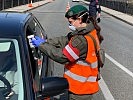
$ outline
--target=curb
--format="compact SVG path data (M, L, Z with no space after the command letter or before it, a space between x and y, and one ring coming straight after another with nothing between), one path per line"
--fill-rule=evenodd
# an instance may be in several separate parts
M35 7L33 7L30 9L24 11L22 12L26 12L34 9L42 6L51 2L47 2L43 4Z
M26 12L34 9L49 3L52 3L50 2L54 0L49 1L51 0L44 0L42 1L41 1L33 3L33 7L28 7L28 4L23 5L14 7L12 8L10 8L2 10L3 11L8 11L21 12ZM37 4L38 2L38 6ZM39 4L40 3L42 4Z
M102 10L103 12L113 17L115 17L115 18L120 20L132 26L133 26L133 23L131 23L121 18L114 15Z
M123 19L112 14L106 11L101 9L104 13L109 14L109 15L114 17L132 26L133 26L133 23L130 22ZM89 4L89 2L82 0L80 1L84 3L86 4ZM102 5L101 7L103 7ZM108 9L109 9L109 8L108 7Z

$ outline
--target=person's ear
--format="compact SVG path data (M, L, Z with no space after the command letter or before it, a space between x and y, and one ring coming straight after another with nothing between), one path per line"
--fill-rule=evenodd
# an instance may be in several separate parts
M82 18L80 17L78 18L80 25L82 22Z

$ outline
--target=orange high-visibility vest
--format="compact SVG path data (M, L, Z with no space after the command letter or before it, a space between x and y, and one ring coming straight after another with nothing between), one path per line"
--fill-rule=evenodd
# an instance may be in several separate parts
M67 78L67 79L69 83L69 91L70 91L75 94L91 94L96 93L99 89L97 78L98 72L98 63L95 51L95 49L93 41L90 36L86 35L84 37L86 38L88 46L87 56L85 60L78 60L78 61L74 63L66 64L65 67L64 77ZM99 43L99 42L98 38L96 34L96 30L94 30L89 33L90 34L96 39L98 46L97 48L100 48Z

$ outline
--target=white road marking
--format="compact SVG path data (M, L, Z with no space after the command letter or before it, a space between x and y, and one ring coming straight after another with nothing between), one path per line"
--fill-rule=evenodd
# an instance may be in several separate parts
M115 100L110 91L108 88L108 87L102 77L101 75L101 78L99 82L99 85L104 96L105 100Z
M108 88L108 87L102 77L101 78L100 82L99 80L99 85L101 89L101 91L102 91L104 96L106 100L115 100L110 91ZM133 77L133 73L129 70L119 63L114 59L107 54L105 52L105 57L107 58L117 66L125 72L132 77Z
M105 52L105 57L109 59L111 61L117 66L120 68L125 72L132 77L133 77L133 73L122 65L115 60L107 54Z

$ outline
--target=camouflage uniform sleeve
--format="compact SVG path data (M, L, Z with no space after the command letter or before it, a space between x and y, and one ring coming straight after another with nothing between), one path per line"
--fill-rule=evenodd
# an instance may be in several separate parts
M83 61L86 57L87 49L87 42L83 35L77 35L73 37L72 37L71 41L67 44L63 50L63 54L68 58L70 62L73 62L79 59L83 59Z
M63 48L68 42L69 41L67 37L66 36L62 36L60 37L56 37L52 39L48 39L47 42L52 45L56 47Z
M65 64L69 62L69 60L63 55L62 50L68 42L68 38L64 36L60 36L62 37L57 37L52 39L48 39L47 42L40 45L39 48L41 51L43 53L48 56L55 61L62 64Z

